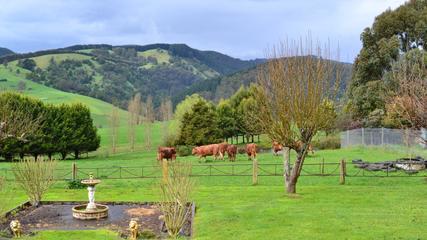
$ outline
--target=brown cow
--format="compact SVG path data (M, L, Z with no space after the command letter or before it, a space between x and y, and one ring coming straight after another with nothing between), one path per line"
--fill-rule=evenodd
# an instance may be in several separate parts
M200 156L199 157L199 161L202 157L205 158L207 157L205 156L214 156L214 158L216 161L219 150L219 144L209 144L211 145L206 145L195 147L193 148L192 153L194 155Z
M253 143L249 144L247 144L246 147L246 152L250 160L251 158L252 160L256 158L257 152L257 145Z
M273 151L274 155L276 155L277 156L279 151L282 151L283 149L283 145L276 141L273 141L272 146Z
M162 161L164 159L171 160L175 160L176 158L176 149L173 147L159 147L158 150L157 155L157 159L158 161Z
M303 146L303 142L300 140L299 140L295 143L296 149L301 149ZM311 144L308 144L307 154L308 153L314 154L314 150Z
M227 146L227 151L228 159L231 161L235 161L237 152L237 146L235 145L231 145L231 144Z

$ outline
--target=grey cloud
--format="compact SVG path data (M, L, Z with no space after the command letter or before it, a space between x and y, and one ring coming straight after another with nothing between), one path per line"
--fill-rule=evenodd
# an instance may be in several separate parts
M0 46L7 47L19 52L33 51L50 48L62 47L74 44L97 43L120 44L146 44L158 42L177 43L185 43L196 48L220 51L235 57L246 58L264 57L264 49L286 37L297 38L311 31L313 36L323 41L330 39L333 44L339 43L341 47L341 58L346 61L353 61L360 48L359 36L363 28L371 25L374 17L389 7L393 8L403 3L405 0L349 0L345 1L335 0L326 1L316 0L309 1L249 0L237 0L233 1L223 0L189 0L185 1L147 0L96 1L78 0L41 0L37 1L23 0L12 1L0 0Z

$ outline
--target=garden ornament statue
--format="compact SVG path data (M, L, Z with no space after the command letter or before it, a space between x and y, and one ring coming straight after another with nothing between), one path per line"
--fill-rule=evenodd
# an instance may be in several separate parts
M16 237L21 237L21 235L22 231L20 222L17 220L12 220L10 224L10 228L15 238Z
M131 234L130 237L131 240L137 240L138 234L139 224L138 226L137 220L136 218L132 218L129 224L129 229Z

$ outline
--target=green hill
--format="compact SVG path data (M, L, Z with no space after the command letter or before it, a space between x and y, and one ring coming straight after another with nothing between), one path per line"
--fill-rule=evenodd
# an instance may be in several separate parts
M113 105L94 98L66 92L42 85L26 79L27 70L23 69L12 64L10 64L6 67L0 64L0 91L19 91L27 95L40 99L45 102L55 104L79 102L86 104L90 109L96 125L101 128L108 126L108 115L111 111ZM120 116L123 120L127 120L127 112L120 109Z
M0 57L3 56L13 54L15 53L9 49L0 47Z
M175 95L195 83L235 73L255 66L264 60L255 60L247 61L238 59L213 51L202 51L191 48L184 44L154 44L145 46L133 45L118 46L104 45L78 45L60 49L56 49L24 54L17 54L0 57L0 62L5 62L10 65L17 65L29 70L26 76L29 80L67 92L75 93L96 98L110 103L115 102L125 109L129 99L137 92L141 93L144 99L149 95L153 96L155 106L159 105L161 98L170 96L175 99Z

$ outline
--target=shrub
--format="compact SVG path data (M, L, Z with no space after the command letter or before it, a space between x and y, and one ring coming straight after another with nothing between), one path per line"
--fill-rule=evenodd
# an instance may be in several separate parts
M190 146L178 146L177 148L177 152L179 156L188 156L192 154L192 148L194 147Z
M162 145L165 146L174 146L176 141L176 136L173 134L169 134L164 137L163 138Z
M28 159L23 159L16 163L14 163L12 168L16 181L20 187L24 190L29 198L32 205L34 206L38 206L43 196L54 182L54 170L56 167L56 160L45 160L41 158L38 159L30 158Z
M321 149L319 150L328 149L338 149L341 147L340 142L340 136L338 135L328 135L330 136L323 137L314 141L313 142L313 147L316 149Z
M82 189L86 188L86 186L80 182L82 181L80 180L71 180L67 181L67 188L70 189Z

